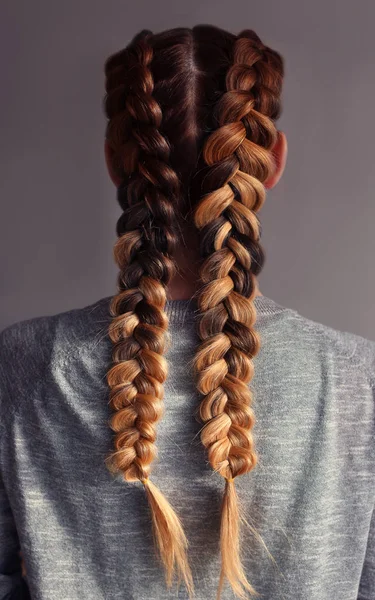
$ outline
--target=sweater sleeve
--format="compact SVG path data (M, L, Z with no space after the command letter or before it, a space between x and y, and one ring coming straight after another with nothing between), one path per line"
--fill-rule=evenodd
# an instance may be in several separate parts
M11 336L7 336L12 327L0 332L0 600L27 600L31 598L26 580L22 573L22 563L20 553L20 544L15 521L4 482L4 475L1 450L5 432L5 415L9 414L11 408L9 404L10 394L7 377L10 367L8 359L12 354Z
M22 575L22 569L21 558L19 554L20 546L16 527L1 473L0 474L0 600L27 600L31 599L26 581Z
M375 510L373 510L368 539L367 548L358 593L358 600L375 600Z
M367 544L367 548L362 573L358 593L358 600L375 600L375 506L373 509ZM374 402L375 406L375 377L372 381L372 387ZM375 373L375 358L372 364L372 373Z

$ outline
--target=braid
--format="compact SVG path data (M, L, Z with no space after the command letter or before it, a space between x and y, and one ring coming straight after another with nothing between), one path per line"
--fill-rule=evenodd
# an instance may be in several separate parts
M163 112L153 96L153 79L150 68L153 50L149 40L152 33L144 29L127 48L107 59L105 67L106 79L105 111L108 118L107 139L119 158L114 166L124 181L118 188L118 200L123 211L117 223L118 239L114 248L114 256L120 270L118 278L118 292L111 301L110 310L112 318L108 332L113 343L112 364L106 378L110 388L110 407L114 410L109 423L114 433L114 451L105 459L111 473L121 472L125 481L140 480L144 485L151 512L154 537L165 571L167 584L170 588L176 568L180 579L184 579L189 595L193 594L193 580L187 558L187 541L180 520L163 494L150 480L150 466L156 455L156 436L155 425L163 413L163 384L167 376L167 364L164 355L168 340L168 319L165 312L166 287L177 269L172 257L177 241L174 222L175 206L179 200L180 191L179 178L169 164L170 146L160 130Z
M156 456L156 424L163 414L163 385L167 376L167 363L164 355L169 342L168 319L165 310L168 286L177 270L174 255L182 235L178 225L182 207L187 208L199 233L202 261L199 271L201 287L198 291L198 333L200 342L193 359L197 390L202 396L198 408L203 425L201 437L213 469L225 478L220 527L221 570L217 598L219 600L225 577L239 598L246 598L246 592L259 596L247 579L240 555L240 522L246 522L234 484L235 477L249 472L258 464L252 432L255 421L250 384L254 374L254 360L262 342L254 327L257 317L254 302L257 291L256 278L263 266L265 257L260 241L261 230L257 214L265 200L265 183L275 168L273 149L279 135L274 123L280 114L280 94L283 76L283 61L279 54L263 44L252 30L244 30L238 37L208 24L191 28L175 28L155 35L143 29L127 47L109 58L105 65L106 85L105 111L108 118L106 137L113 154L110 161L121 182L116 191L122 213L117 223L118 238L114 248L114 258L119 268L118 291L110 305L109 337L113 343L112 364L107 374L112 414L109 423L114 433L114 448L105 460L111 473L121 472L124 481L142 481L150 507L154 537L170 588L175 571L184 581L190 597L195 592L187 555L188 543L181 522L165 496L150 480L151 464Z
M208 169L202 184L202 196L194 212L194 223L200 231L203 260L200 271L201 288L198 295L199 318L198 331L201 343L193 359L198 391L203 395L199 408L199 415L204 424L201 433L202 444L208 449L208 457L212 468L226 479L223 497L220 540L222 561L218 597L221 593L224 577L228 579L237 597L246 598L245 589L254 595L259 595L247 580L240 558L239 541L239 521L242 517L234 482L235 477L247 473L256 466L257 460L252 433L255 418L251 405L253 396L249 385L254 373L253 359L260 349L260 338L254 327L256 312L253 301L256 294L256 279L264 263L264 253L260 243L260 228L256 213L262 206L265 199L264 183L274 168L272 149L277 139L277 131L273 122L279 115L279 95L283 70L280 56L262 44L254 32L245 29L236 39L233 50L233 62L226 74L226 90L215 105L214 116L218 126L205 140L202 155Z

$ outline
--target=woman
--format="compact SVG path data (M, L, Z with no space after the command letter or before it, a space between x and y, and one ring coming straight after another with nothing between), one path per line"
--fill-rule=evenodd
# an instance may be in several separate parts
M286 135L276 129L284 71L282 57L247 29L236 35L208 25L175 29L156 34L144 29L123 49L106 60L106 161L123 212L118 221L114 255L119 268L117 293L82 308L16 323L1 333L1 424L0 598L70 599L160 599L176 597L176 579L180 598L249 598L308 600L353 600L374 598L375 527L372 519L375 487L374 430L375 342L319 324L261 294L256 280L264 264L257 213L284 170L287 151Z

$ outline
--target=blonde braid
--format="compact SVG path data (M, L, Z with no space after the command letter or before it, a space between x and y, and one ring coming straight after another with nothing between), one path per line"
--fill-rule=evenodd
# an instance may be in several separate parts
M106 375L110 390L110 407L114 410L109 423L114 433L114 451L105 459L111 473L121 472L125 481L140 480L144 485L152 517L154 540L164 567L168 588L172 585L173 574L177 571L179 583L183 578L190 596L195 592L187 555L188 543L179 518L163 494L150 480L150 466L157 454L155 424L163 414L163 384L167 376L167 363L164 357L168 339L168 320L165 312L166 288L175 270L172 254L178 240L173 226L174 212L173 203L178 203L179 189L178 176L169 164L170 147L167 140L160 132L162 112L153 95L153 80L150 68L153 52L150 42L151 32L144 29L127 49L109 58L106 63L107 84L106 112L109 119L107 137L117 155L116 168L125 180L118 188L118 200L124 211L118 222L117 230L119 237L114 248L114 257L120 269L117 295L113 297L110 308L113 319L108 330L113 344L113 364Z
M239 535L240 506L234 484L234 478L250 471L257 465L257 459L252 432L255 418L251 405L253 397L249 384L254 374L253 358L260 350L260 336L254 329L257 314L253 301L256 294L256 276L260 270L264 256L260 244L260 227L256 213L262 206L265 199L264 183L275 167L272 150L278 136L274 122L280 110L278 100L283 70L279 55L264 46L254 32L246 30L238 36L233 48L233 63L226 75L226 91L215 105L215 117L219 127L206 138L203 149L203 158L211 170L207 177L207 192L202 185L202 197L194 212L195 226L204 232L207 255L200 269L200 278L203 285L198 295L200 344L194 359L197 387L203 396L199 408L199 415L204 424L201 433L201 441L207 449L211 467L226 479L223 499L220 540L222 561L218 595L219 599L225 576L237 597L246 598L246 590L253 595L259 595L248 581L240 558ZM220 182L215 190L212 184L213 180Z

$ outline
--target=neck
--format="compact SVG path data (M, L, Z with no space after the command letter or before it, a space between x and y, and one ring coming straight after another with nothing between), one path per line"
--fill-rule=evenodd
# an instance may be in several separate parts
M168 298L171 300L187 300L192 298L192 296L196 295L198 291L198 286L190 288L187 282L183 279L178 281L173 281L169 284L168 289ZM254 297L263 296L257 285Z
M183 221L180 226L181 242L176 251L174 256L177 266L177 272L170 282L168 288L168 297L172 300L186 300L197 294L201 286L198 276L201 259L199 251L199 233L194 225L189 221ZM258 286L258 282L256 279L256 288L254 296L262 296Z

